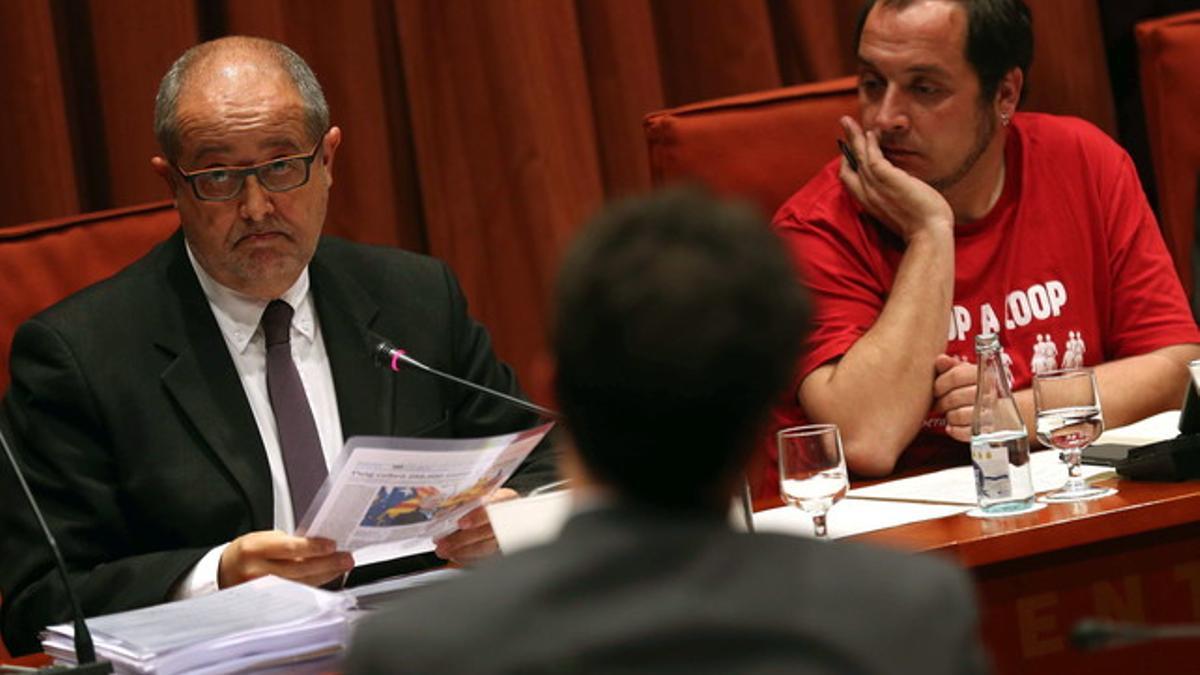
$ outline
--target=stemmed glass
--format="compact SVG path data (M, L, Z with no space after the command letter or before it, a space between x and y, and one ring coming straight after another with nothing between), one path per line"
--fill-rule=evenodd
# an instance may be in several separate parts
M1071 368L1036 374L1033 383L1038 438L1048 446L1059 450L1061 459L1068 464L1068 479L1063 487L1042 497L1043 502L1073 502L1090 500L1115 494L1115 489L1090 486L1082 477L1080 466L1082 452L1103 432L1104 426L1100 402L1094 374L1090 368Z
M844 497L848 488L847 474L840 436L836 424L816 424L782 429L777 435L779 469L782 495L787 502L812 515L815 537L823 538L827 537L826 516L832 505Z

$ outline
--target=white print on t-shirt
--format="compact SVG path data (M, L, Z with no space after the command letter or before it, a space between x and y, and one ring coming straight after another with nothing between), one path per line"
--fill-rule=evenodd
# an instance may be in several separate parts
M1036 283L1025 289L1017 289L1006 294L1003 310L1003 328L1009 330L1028 325L1035 320L1040 321L1059 316L1068 298L1064 284L1056 279L1042 283ZM971 311L965 306L955 304L952 308L948 337L950 341L961 341L974 332L998 334L1001 328L1001 321L994 308L988 303L982 303L979 308L979 331L973 331Z
M1068 331L1068 338L1064 346L1065 350L1061 366L1064 368L1077 368L1083 365L1083 355L1086 350L1086 346L1081 336L1081 331Z
M1013 364L1013 360L1002 347L1000 355L1002 364L1009 389L1011 390L1013 385L1014 379L1011 369Z
M1057 347L1049 335L1038 334L1036 338L1036 342L1033 347L1033 356L1030 363L1031 371L1035 374L1047 372L1056 369L1058 351Z

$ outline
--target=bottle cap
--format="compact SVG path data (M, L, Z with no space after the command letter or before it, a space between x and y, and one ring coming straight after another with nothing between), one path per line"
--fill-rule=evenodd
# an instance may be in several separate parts
M993 333L981 333L975 337L975 345L977 350L991 348L995 348L999 346L998 336Z

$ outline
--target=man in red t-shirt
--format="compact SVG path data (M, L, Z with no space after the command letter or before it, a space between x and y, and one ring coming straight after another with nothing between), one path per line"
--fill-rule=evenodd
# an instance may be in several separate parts
M829 165L780 209L774 226L794 254L817 303L815 329L799 369L796 393L805 418L840 425L850 470L865 476L885 475L900 467L946 459L965 463L975 391L974 335L998 333L1026 424L1032 430L1031 373L1071 365L1095 366L1107 426L1121 425L1179 405L1188 380L1187 361L1200 357L1200 335L1128 156L1102 132L1078 119L1016 112L1033 49L1029 13L1022 0L919 0L907 2L880 0L865 6L858 32L860 121L841 119L856 170L846 157Z

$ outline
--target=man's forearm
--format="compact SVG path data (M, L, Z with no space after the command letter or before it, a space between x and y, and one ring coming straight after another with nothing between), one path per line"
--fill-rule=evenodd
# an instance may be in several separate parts
M839 424L848 463L852 470L863 475L883 475L890 472L900 454L916 435L931 406L935 357L945 349L954 278L952 232L931 230L912 239L899 266L889 298L875 323L837 363L816 369L801 385L799 397L809 419Z
M1200 359L1200 345L1174 345L1139 356L1119 359L1096 366L1096 385L1100 391L1100 406L1104 409L1104 429L1113 429L1183 405L1183 396L1192 380L1188 367L1189 360ZM1037 443L1036 424L1037 412L1034 408L1032 389L1026 389L1016 395L1016 402L1033 441Z
M1180 407L1187 387L1191 381L1187 363L1200 357L1200 345L1182 344L1167 347L1145 354L1112 361L1094 367L1099 390L1105 425L1109 429L1129 424L1158 413ZM1017 402L1028 429L1032 441L1036 442L1036 410L1031 388L1016 393Z
M1171 346L1142 355L1119 360L1097 366L1095 370L1106 427L1111 428L1125 425L1163 411L1180 407L1190 379L1187 363L1200 357L1200 345L1185 344Z

